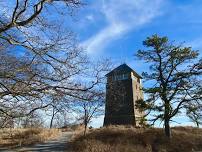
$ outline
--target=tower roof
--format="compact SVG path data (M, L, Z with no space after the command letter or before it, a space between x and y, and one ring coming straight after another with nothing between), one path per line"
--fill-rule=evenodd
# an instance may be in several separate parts
M134 75L139 78L143 78L138 74L131 68L126 64L123 64L114 69L110 72L106 74L107 78L109 76L120 74L131 73L132 71Z

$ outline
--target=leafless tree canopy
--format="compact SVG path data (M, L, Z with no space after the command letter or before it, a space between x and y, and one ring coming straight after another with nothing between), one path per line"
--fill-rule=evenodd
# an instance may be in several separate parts
M76 103L77 104L73 103L72 106L71 104L73 112L77 113L78 121L79 123L80 121L83 126L84 124L84 136L86 135L87 129L87 128L89 124L92 120L94 118L96 118L102 115L103 115L104 111L104 106L105 94L103 90L104 89L97 90L97 89L95 90L85 94L85 96L86 97L82 98L86 100L81 100Z
M36 110L39 109L48 107L52 105L52 100L48 100L50 96L66 96L66 101L74 99L83 99L85 93L95 91L97 86L103 81L103 72L109 68L108 62L97 63L99 64L91 63L86 54L78 45L74 35L69 28L67 23L64 21L66 17L71 16L73 11L81 6L82 3L78 0L17 0L14 2L0 1L0 5L3 6L0 12L0 96L0 118L9 117L13 118L30 114Z

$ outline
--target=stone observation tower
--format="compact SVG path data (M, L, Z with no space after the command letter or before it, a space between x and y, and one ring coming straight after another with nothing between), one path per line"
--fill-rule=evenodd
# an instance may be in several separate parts
M139 110L135 108L135 102L140 99L143 99L143 95L141 87L141 76L139 75L132 69L127 65L123 64L116 68L106 75L107 79L106 92L106 100L105 111L104 126L111 125L131 125L138 126L139 122L140 118L144 115Z

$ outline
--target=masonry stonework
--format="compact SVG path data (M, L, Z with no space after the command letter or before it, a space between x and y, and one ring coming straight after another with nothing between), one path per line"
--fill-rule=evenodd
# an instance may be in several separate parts
M140 118L144 115L135 107L135 102L140 99L143 99L143 96L141 82L141 76L140 76L132 69L127 65L123 64L118 67L106 75L107 79L106 92L105 117L104 120L104 126L113 125L129 125L138 126L139 122Z

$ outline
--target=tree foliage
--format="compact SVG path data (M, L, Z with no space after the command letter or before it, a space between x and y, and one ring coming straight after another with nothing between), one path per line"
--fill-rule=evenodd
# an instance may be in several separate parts
M154 35L148 38L143 42L143 46L148 47L148 50L139 50L137 53L137 57L150 65L150 72L144 72L143 75L144 79L149 83L148 87L143 90L147 94L147 98L145 101L139 102L139 107L149 111L150 112L154 111L152 120L150 120L154 123L158 120L164 121L165 130L165 134L170 138L170 123L174 117L181 113L186 113L183 111L189 111L191 106L195 105L195 107L200 107L202 103L201 85L202 83L201 77L202 71L202 60L199 60L199 52L194 50L190 47L185 47L182 45L176 45L169 41L167 37L159 37L158 35Z

